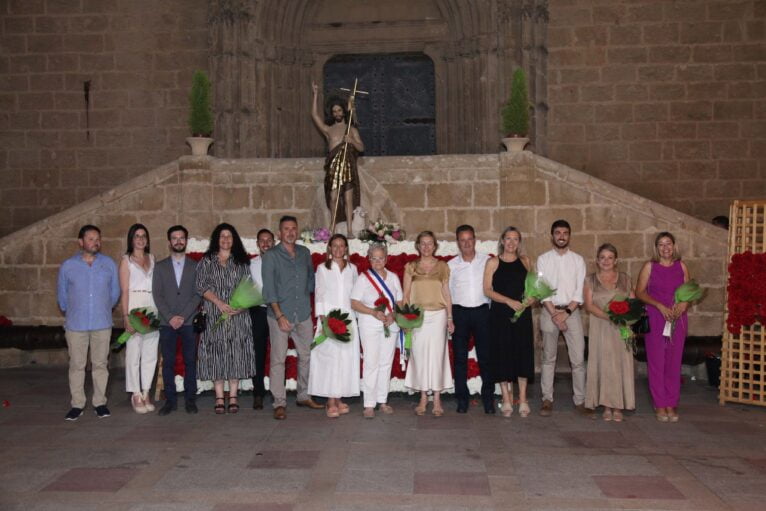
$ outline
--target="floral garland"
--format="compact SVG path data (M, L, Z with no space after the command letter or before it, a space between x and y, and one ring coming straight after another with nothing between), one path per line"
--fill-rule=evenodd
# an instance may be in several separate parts
M766 320L766 253L756 254L748 251L743 253L733 255L728 268L729 278L727 287L728 297L728 307L727 328L730 333L736 335L741 333L742 327Z

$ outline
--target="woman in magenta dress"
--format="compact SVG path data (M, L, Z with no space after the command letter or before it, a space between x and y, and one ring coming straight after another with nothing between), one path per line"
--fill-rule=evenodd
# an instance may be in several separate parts
M680 396L681 366L684 343L688 327L687 311L688 303L674 304L674 290L690 279L688 269L681 259L673 235L668 232L661 232L655 237L654 257L644 265L640 272L635 295L645 303L649 319L650 331L645 337L649 385L657 420L661 422L677 422L679 418L677 412L677 408ZM675 325L669 338L664 335L666 323L675 321Z

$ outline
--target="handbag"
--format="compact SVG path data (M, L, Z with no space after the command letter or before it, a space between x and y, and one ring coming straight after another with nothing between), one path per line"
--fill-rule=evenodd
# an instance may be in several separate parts
M203 332L206 328L207 320L206 314L203 310L199 310L192 320L192 326L195 333L199 333Z
M634 334L641 335L646 334L650 332L649 317L645 312L637 322L633 324L631 328Z

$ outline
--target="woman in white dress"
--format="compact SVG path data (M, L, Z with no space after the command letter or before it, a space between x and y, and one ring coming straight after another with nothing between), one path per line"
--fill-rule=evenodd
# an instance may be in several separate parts
M349 406L342 402L340 398L358 396L360 392L360 359L359 338L351 305L351 293L358 276L357 267L347 260L348 244L346 237L340 234L335 234L329 239L327 261L316 270L315 291L315 313L317 320L317 332L321 332L324 316L334 309L349 313L351 334L351 342L345 343L329 338L312 350L311 355L308 388L308 394L327 398L326 415L332 419L349 412Z
M444 412L441 402L441 391L453 387L452 377L447 344L447 335L454 332L451 297L448 284L450 271L448 265L434 256L438 247L434 234L430 231L423 231L417 237L415 246L421 258L406 264L403 288L404 302L416 305L422 309L424 317L423 326L413 329L412 347L405 378L405 386L421 393L419 405L415 409L416 415L422 415L426 412L428 390L433 392L433 402L432 415L441 417Z
M150 400L149 392L154 378L158 355L159 330L144 334L137 333L130 324L128 318L130 311L136 308L148 308L157 313L152 294L152 279L155 262L154 256L150 252L150 241L148 231L143 224L135 224L130 227L127 238L127 251L120 261L119 272L121 291L121 307L126 330L132 334L126 344L125 367L127 392L132 393L131 404L137 413L142 414L153 411L155 407Z
M394 273L386 270L387 249L385 244L375 243L368 248L368 259L372 268L359 276L351 294L351 306L357 313L360 339L364 355L363 376L362 385L364 393L364 410L363 414L365 418L374 418L376 404L381 412L388 414L393 413L393 408L387 404L391 370L400 327L395 323L393 313L395 304L402 301L403 294L398 276ZM386 311L380 311L374 303L382 297L386 300ZM388 327L389 335L385 335L385 327Z

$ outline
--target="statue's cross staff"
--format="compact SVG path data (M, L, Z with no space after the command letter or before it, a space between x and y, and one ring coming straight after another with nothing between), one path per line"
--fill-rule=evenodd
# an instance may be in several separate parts
M333 181L338 183L335 205L333 209L332 222L330 232L334 233L335 230L340 197L341 193L340 174L345 167L348 144L348 139L353 122L353 118L355 110L354 105L355 96L358 94L370 95L368 91L362 91L357 89L358 83L358 78L355 78L353 89L340 88L340 90L349 93L348 108L349 112L346 131L344 139L344 145L342 152L341 164L335 169L335 173ZM350 224L352 218L346 218L347 224Z

